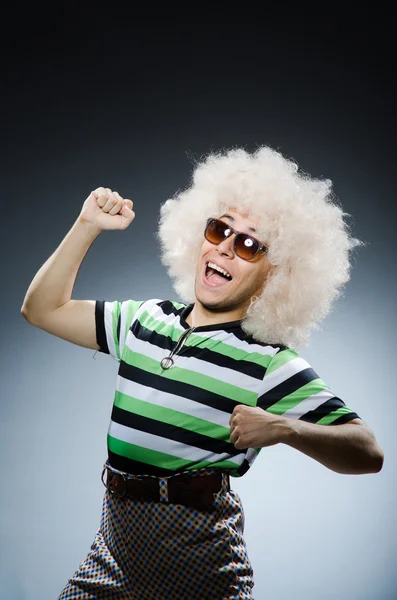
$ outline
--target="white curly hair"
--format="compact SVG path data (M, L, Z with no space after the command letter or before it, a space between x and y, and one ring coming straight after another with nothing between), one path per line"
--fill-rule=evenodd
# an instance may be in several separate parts
M349 226L343 219L350 214L344 212L333 194L331 181L316 179L301 171L296 163L268 146L262 146L252 153L240 148L211 153L195 165L190 186L185 191L179 191L161 206L157 236L160 242L162 262L167 268L175 290L183 301L189 303L195 302L195 286L196 266L204 236L205 222L210 217L219 217L228 208L259 220L258 237L269 247L268 258L272 266L264 287L259 296L252 299L242 321L242 328L260 342L272 344L280 344L290 347L308 345L311 329L319 329L319 323L330 312L332 304L342 293L342 288L350 278L351 266L349 252L365 243L352 237Z

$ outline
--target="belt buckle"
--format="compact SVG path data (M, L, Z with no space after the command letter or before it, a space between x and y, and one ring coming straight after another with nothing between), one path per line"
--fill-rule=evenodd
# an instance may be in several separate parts
M170 485L168 489L168 494L169 502L176 504L182 504L191 508L202 511L213 511L215 508L215 503L214 492L210 489L200 489L200 485L202 478L198 476L194 477L190 474L184 474L170 481Z
M116 474L116 473L111 472L111 476L109 477L109 473L108 475L106 484L103 478L106 470L107 470L109 471L106 464L105 465L102 472L101 478L102 482L111 495L121 498L123 498L126 494L126 487L127 478L125 474L121 472ZM115 491L115 489L111 487L110 478L110 477L114 476L121 477L124 484L122 492ZM115 485L117 486L117 482Z

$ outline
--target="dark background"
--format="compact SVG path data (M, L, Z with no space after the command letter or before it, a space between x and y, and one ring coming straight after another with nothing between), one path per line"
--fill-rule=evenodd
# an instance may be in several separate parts
M138 23L127 5L79 4L71 2L47 9L17 5L13 8L3 32L3 161L7 215L23 212L24 222L42 224L55 244L59 237L57 226L68 220L71 202L76 212L90 189L105 184L134 199L137 205L158 204L188 182L192 159L222 147L242 146L250 150L262 144L271 145L291 157L314 176L331 178L348 212L353 202L361 210L354 216L361 235L368 238L367 222L383 236L385 227L393 227L395 212L391 183L395 157L394 49L388 15L362 8L349 14L325 12L320 16L308 9L292 12L286 7L250 14L252 23L244 23L245 15L218 5L209 16L192 7L186 24L178 23L176 14L159 15L153 6L154 23ZM56 206L56 219L51 221L51 232L42 217ZM22 224L14 253L22 251L25 232ZM377 223L367 213L376 202Z
M68 3L45 7L16 4L4 9L1 42L2 89L1 122L2 210L0 248L2 253L1 426L1 459L7 485L1 502L3 563L0 587L9 599L54 599L88 550L99 522L102 488L98 480L103 458L116 371L111 359L71 345L30 326L19 313L30 280L70 229L91 189L104 184L135 201L136 219L126 232L103 232L87 255L80 270L74 292L75 298L112 299L177 298L159 259L155 235L160 204L189 183L193 162L210 151L239 146L251 150L265 144L280 150L313 176L330 178L349 218L353 234L368 245L357 252L347 293L304 355L340 395L374 430L387 458L381 474L346 478L287 448L278 446L261 453L255 468L233 486L241 493L247 513L247 544L256 575L255 599L393 599L396 593L393 496L396 500L389 459L397 449L387 422L394 416L394 359L396 270L395 265L395 55L391 15L378 7L337 10L329 6L296 9L222 5L171 7L146 6L145 10L132 4ZM330 570L340 573L329 588L322 583L330 580Z

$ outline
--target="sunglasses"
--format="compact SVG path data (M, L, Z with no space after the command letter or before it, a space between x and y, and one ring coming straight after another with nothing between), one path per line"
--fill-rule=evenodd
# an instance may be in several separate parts
M213 244L218 245L233 234L235 235L233 246L234 253L241 258L248 261L252 260L260 251L266 253L268 249L260 242L255 238L243 233L236 231L226 223L218 219L211 218L207 220L204 235L207 240Z

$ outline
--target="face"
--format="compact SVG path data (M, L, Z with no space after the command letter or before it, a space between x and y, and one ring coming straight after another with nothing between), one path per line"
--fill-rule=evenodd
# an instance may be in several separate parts
M252 261L248 261L241 258L234 253L233 246L235 235L232 234L218 245L213 244L204 238L197 266L195 286L195 293L197 301L206 309L215 312L223 312L232 311L236 312L236 318L241 318L249 304L252 297L259 294L262 290L271 267L265 252L259 252ZM219 219L238 232L245 233L259 239L256 230L258 225L258 221L243 215L234 210L228 209ZM232 278L226 278L209 267L207 263L213 263L227 272Z

